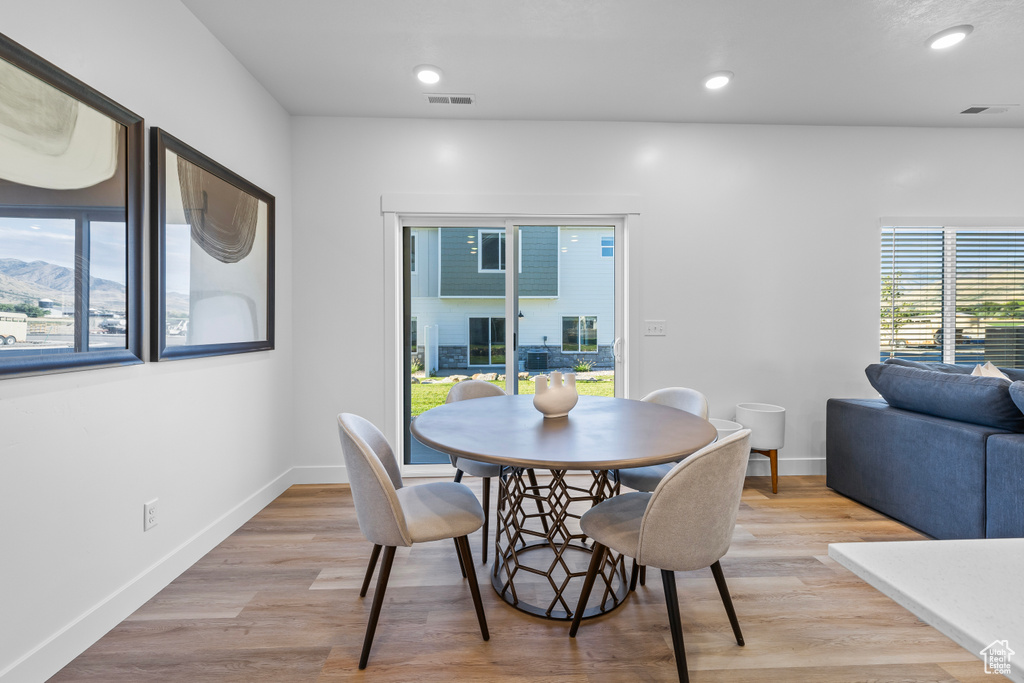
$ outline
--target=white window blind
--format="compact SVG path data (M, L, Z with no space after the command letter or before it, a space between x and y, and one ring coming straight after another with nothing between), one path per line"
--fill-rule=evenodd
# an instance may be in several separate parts
M881 230L881 350L883 358L889 356L938 361L942 361L943 295L943 230L939 228L887 228Z
M955 231L955 309L956 331L955 362L990 362L1001 367L1024 367L1024 231L965 230L960 229Z
M880 344L881 358L892 357L971 364L989 361L1000 367L1024 367L1024 230L991 230L954 228L917 228L885 227L881 233L881 287Z

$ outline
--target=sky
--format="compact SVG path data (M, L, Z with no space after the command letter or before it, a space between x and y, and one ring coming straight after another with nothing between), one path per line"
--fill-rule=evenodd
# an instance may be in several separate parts
M0 258L13 258L28 262L38 260L73 269L75 253L75 221L71 219L43 219L2 217L0 221ZM91 276L97 277L125 284L125 237L124 224L104 223L94 223L91 238Z
M0 217L0 258L12 258L30 262L38 260L74 269L75 241L75 224L73 219L47 219ZM123 223L93 222L91 228L91 276L126 284L125 265L125 227ZM168 225L166 232L166 291L189 293L190 251L191 236L188 225Z

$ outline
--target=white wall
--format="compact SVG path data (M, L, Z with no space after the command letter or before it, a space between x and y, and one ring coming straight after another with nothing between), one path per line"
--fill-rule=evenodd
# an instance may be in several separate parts
M293 120L296 258L304 267L296 275L296 452L311 467L338 464L334 415L342 409L384 424L383 355L381 340L388 305L383 296L384 237L379 203L381 194L544 195L639 195L642 203L641 229L630 236L632 398L664 385L694 386L709 396L712 416L730 418L737 401L772 402L788 408L787 444L780 453L782 473L823 472L826 398L873 395L862 369L878 358L879 218L883 216L1024 216L1024 131L548 122L505 122L297 118ZM644 318L667 320L667 336L640 337ZM319 316L323 300L334 300L334 316ZM754 468L767 473L767 459L755 458Z
M291 157L288 115L177 0L114 0L0 1L2 32L143 117L148 126L160 126L277 197L277 347L276 351L221 358L178 361L0 381L0 677L5 682L43 680L108 630L286 487L291 461ZM160 502L160 525L143 534L142 504L156 496Z

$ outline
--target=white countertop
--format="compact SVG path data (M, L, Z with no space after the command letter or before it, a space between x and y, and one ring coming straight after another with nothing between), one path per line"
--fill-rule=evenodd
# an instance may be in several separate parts
M892 542L837 543L829 545L829 556L889 597L981 659L981 651L1000 640L1015 653L1009 657L1010 670L1008 676L1013 681L1024 683L1024 539L982 539L978 540L939 540Z

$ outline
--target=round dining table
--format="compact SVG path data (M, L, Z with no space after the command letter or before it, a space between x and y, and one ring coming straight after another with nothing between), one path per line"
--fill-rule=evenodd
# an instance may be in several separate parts
M578 519L587 508L619 492L614 470L676 462L715 440L718 432L709 421L677 409L653 403L617 398L583 396L565 418L547 418L533 406L531 395L511 395L459 401L432 408L413 420L410 431L417 440L439 451L506 467L500 480L493 569L490 573L493 587L504 600L524 612L551 619L572 620L592 546L579 528ZM611 551L598 577L605 584L601 600L587 609L584 618L601 614L621 605L629 591L624 558ZM550 471L550 478L542 482L531 476L536 469ZM579 477L567 478L568 473L590 472L592 477L581 485Z

